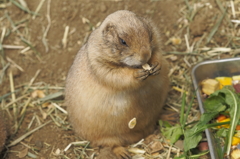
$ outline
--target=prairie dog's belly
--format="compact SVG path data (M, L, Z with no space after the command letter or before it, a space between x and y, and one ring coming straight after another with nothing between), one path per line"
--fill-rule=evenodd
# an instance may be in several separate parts
M70 74L67 89L68 92L75 93L71 95L68 93L68 106L69 118L76 132L81 138L92 141L94 145L110 144L122 145L122 143L131 143L136 142L153 131L155 123L160 115L161 108L165 99L165 95L161 96L163 92L165 81L161 75L151 76L143 82L147 85L139 85L139 88L118 91L110 86L106 86L100 83L93 75L90 71L82 71L87 69L86 60L81 60L74 74ZM134 118L138 121L136 125L133 129L129 129L128 125L129 121Z
M94 88L93 84L90 80L81 83L81 89L77 88L79 93L71 100L76 100L75 103L79 103L79 106L75 108L74 113L83 115L78 120L84 121L88 120L90 123L96 119L101 120L104 122L114 123L113 125L124 123L126 123L126 127L129 120L135 117L137 118L141 118L144 116L148 116L149 109L155 108L157 104L161 105L156 101L160 101L155 92L157 88L161 91L160 89L155 86L151 87L148 86L144 88L132 91L120 91L122 92L111 91L110 89L95 83ZM108 129L112 128L108 125ZM154 96L157 98L154 100ZM124 122L122 120L124 116ZM93 128L95 124L93 122ZM91 89L87 88L91 87ZM149 112L153 113L152 111ZM120 117L121 121L119 119ZM149 119L144 119L147 120ZM113 128L114 130L114 125Z

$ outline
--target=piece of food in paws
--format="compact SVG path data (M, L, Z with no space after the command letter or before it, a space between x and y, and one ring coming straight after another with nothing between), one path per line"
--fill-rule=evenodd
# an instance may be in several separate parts
M150 71L152 69L149 64L145 63L147 64L142 65L142 67L145 71L146 70Z

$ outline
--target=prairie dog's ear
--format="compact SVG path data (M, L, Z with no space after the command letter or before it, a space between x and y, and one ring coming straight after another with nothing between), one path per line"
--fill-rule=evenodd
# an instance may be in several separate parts
M110 23L108 23L108 24L104 26L102 33L103 36L105 40L110 41L111 41L117 36L116 29L115 25L114 25Z
M102 32L104 33L102 34L107 34L107 33L112 31L113 30L115 26L111 23L109 23L105 24L105 25Z

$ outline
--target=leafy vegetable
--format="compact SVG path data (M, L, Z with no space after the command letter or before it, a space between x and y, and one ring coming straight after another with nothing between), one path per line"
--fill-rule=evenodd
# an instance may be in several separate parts
M186 94L183 94L180 120L180 124L177 124L173 126L161 124L163 134L173 145L180 137L184 137L184 154L177 158L187 158L192 157L197 155L191 155L191 150L197 147L202 138L202 133L205 129L222 125L230 124L230 128L227 130L220 129L222 130L217 131L216 136L222 136L226 137L225 140L225 146L223 151L219 149L219 153L222 157L224 152L229 156L233 136L240 117L240 96L237 94L232 86L225 86L223 89L215 91L214 93L210 95L208 99L205 100L204 104L206 112L202 114L200 120L193 126L190 124L186 124L187 118L193 102L194 97L190 103L186 112L184 112L186 105ZM208 124L211 120L215 119L218 115L225 112L226 110L229 111L230 121L226 122L223 121L218 123L214 123ZM200 153L196 156L201 155ZM220 146L220 144L217 145Z
M225 107L223 106L215 110L215 112L209 112L202 114L201 118L200 118L199 122L190 129L188 129L185 131L184 150L186 152L193 148L195 148L201 140L202 138L202 133L205 129L209 127L207 124L211 120L221 111L225 109Z
M210 95L210 96L204 103L205 109L208 111L214 111L214 109L216 109L216 105L219 106L222 105L226 105L229 107L230 121L230 126L225 143L224 151L225 151L228 156L230 153L231 144L234 133L235 130L238 123L238 121L240 117L240 100L238 94L236 93L235 92L232 86L227 86L222 89L217 91ZM217 104L215 105L211 105L214 103Z
M162 127L161 131L162 129L162 133L169 141L170 139L170 143L173 144L177 141L179 140L179 139L183 134L181 126L178 124L176 124L176 125L168 127L164 127L166 128Z

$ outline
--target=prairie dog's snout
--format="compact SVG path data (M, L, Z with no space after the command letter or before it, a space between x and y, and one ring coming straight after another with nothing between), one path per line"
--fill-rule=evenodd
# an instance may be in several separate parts
M126 57L123 61L123 63L124 63L129 66L138 67L142 65L147 63L149 60L151 56L151 51L146 49L142 50L140 50L140 51L130 56Z
M145 64L150 60L151 56L151 51L152 53L151 49L149 49L144 47L140 49L140 54L139 52L140 56L139 54L140 58L140 60L139 60L141 63L142 64L140 65Z

